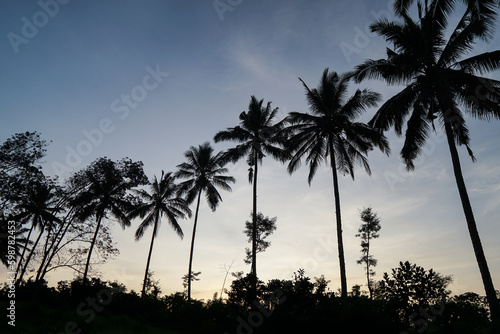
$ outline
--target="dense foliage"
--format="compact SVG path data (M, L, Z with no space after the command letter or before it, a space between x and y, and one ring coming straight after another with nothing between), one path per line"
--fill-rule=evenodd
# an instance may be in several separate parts
M143 298L133 291L127 292L126 287L118 282L105 282L94 278L89 281L75 280L71 282L61 281L56 288L47 287L45 282L29 282L19 287L16 293L16 332L29 334L48 333L271 333L319 333L332 330L336 333L422 333L424 328L427 333L473 334L488 333L490 324L487 315L487 308L484 298L472 293L432 300L426 298L409 323L400 317L401 307L408 312L414 309L413 305L401 305L399 296L384 295L385 288L381 287L376 299L372 300L365 296L350 295L344 302L337 293L325 291L324 279L316 277L314 283L300 268L291 280L273 279L266 283L258 281L258 300L251 300L251 275L234 280L228 292L229 299L197 300L188 301L186 294L178 293L166 296L159 296L154 289L148 289L147 295ZM439 295L448 282L444 280L429 286L426 292L429 296ZM0 307L6 309L8 288L0 290ZM408 281L415 285L422 284L425 280L424 276L413 275ZM408 264L410 272L417 273L420 267ZM0 331L10 333L5 321L0 326ZM428 275L444 278L431 270L424 271Z
M26 333L311 333L335 330L339 333L500 333L500 307L481 242L461 167L458 148L463 145L474 161L465 116L486 120L500 119L500 82L485 76L500 67L500 50L469 56L476 40L488 41L493 37L499 0L464 0L461 8L455 0L396 0L394 4L395 20L379 19L370 26L371 31L385 38L389 46L386 59L367 60L353 71L341 74L325 69L317 89L311 89L302 81L310 112L293 112L277 121L278 109L252 95L247 111L240 113L238 126L217 132L214 142L230 141L238 144L224 152L215 153L208 142L186 151L187 162L178 165L179 171L164 173L150 184L144 172L142 162L125 158L116 162L102 156L63 182L45 175L41 165L48 143L36 132L16 133L0 145L0 262L16 274L1 291L0 308L8 309L16 303L17 332ZM391 151L384 132L392 128L405 139L400 154L408 169L412 169L431 131L443 131L446 136L464 215L487 297L471 293L451 297L447 288L452 278L404 261L378 282L372 282L376 260L370 252L370 240L378 237L379 221L369 208L362 213L363 225L358 229L363 254L358 263L365 264L370 299L356 284L348 294L343 240L338 174L354 176L354 166L359 163L370 175L368 153L376 148L387 154ZM339 295L327 290L328 282L323 275L312 282L300 268L291 279L273 279L266 283L259 280L257 274L257 254L271 245L266 239L275 229L276 218L265 217L257 211L258 168L266 155L288 164L288 173L294 173L304 161L309 167L309 184L322 163L327 163L332 173L341 287ZM196 227L201 196L205 195L210 208L215 211L222 199L217 189L230 190L229 183L236 181L227 174L226 163L240 161L244 156L249 169L249 180L252 185L252 221L247 223L245 232L253 246L246 250L246 260L251 266L250 274L237 273L227 293L228 299L217 298L207 301L191 300L191 282L201 273L192 271ZM184 278L187 292L163 296L149 269L153 244L163 215L180 237L183 233L177 220L191 215L189 206L197 199L188 271ZM117 282L104 282L98 279L97 267L118 253L109 231L109 224L116 221L125 229L137 217L144 219L134 235L139 239L150 225L153 229L141 296ZM391 85L402 85L403 89L381 105L370 122L363 123L358 120L367 108L377 107L381 94L361 88L348 98L349 83L379 78ZM59 282L57 288L48 287L45 279L47 272L70 267L78 278L71 282ZM457 9L463 10L456 27L449 27L449 16ZM416 5L417 18L411 18L411 5ZM2 321L2 331L13 329ZM150 193L141 188L149 183Z

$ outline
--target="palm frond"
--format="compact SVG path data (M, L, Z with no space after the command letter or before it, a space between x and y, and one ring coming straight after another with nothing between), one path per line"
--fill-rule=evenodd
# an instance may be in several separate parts
M409 114L411 107L418 96L417 83L413 83L385 102L379 109L369 123L370 126L385 131L386 131L393 126L397 135L402 135L403 124L405 117Z
M136 241L140 240L143 236L147 228L152 225L155 224L155 219L157 215L157 211L153 209L148 212L146 217L139 225L135 233L135 239ZM158 232L158 225L157 228L155 232L157 234ZM156 238L156 235L152 236ZM160 223L160 221L157 222Z
M495 50L497 51L483 53L460 61L455 64L458 69L462 69L468 73L481 74L487 73L493 71L500 69L500 50Z
M358 118L367 108L371 107L375 107L381 99L381 95L380 94L367 89L362 90L357 90L353 96L342 106L341 110L341 114L345 115L349 120L353 120Z
M408 121L404 144L401 152L401 156L405 162L407 170L414 170L415 167L413 162L418 156L420 154L428 136L430 128L426 114L421 104L417 104L414 108L413 112Z

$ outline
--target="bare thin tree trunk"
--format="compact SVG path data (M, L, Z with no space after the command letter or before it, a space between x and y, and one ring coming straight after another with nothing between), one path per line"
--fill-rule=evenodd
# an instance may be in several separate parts
M33 220L33 222L29 231L26 241L25 245L24 245L22 253L19 261L17 266L16 273L20 271L24 257L24 255L29 243L31 234L34 228L35 224L35 220Z
M60 250L58 249L60 244L71 224L71 220L69 220L64 227L64 231L63 228L63 223L57 233L53 243L49 249L50 251L50 255L43 269L40 279L43 279L48 270L50 264L55 254ZM69 213L66 216L66 218L72 213L73 209L71 209ZM67 221L63 218L63 222ZM62 234L59 233L62 231Z
M222 296L224 291L224 287L226 282L227 277L232 266L234 262L234 260L233 260L229 267L230 268L227 268L225 277L223 283L221 290L220 297L221 301L222 300Z
M257 267L256 263L257 247L257 184L258 162L258 158L257 152L254 152L254 164L253 187L253 196L252 229L252 267L251 271L252 275L252 282L253 298L256 299L257 297Z
M373 298L373 290L371 284L369 267L370 261L369 255L370 243L370 232L368 232L367 235L367 247L366 258L367 284L369 292L370 298L371 301Z
M27 258L23 267L22 268L21 273L17 281L17 285L19 285L22 281L22 280L27 268L33 254L40 240L42 235L43 235L44 229L43 225L42 224L41 230Z
M40 261L40 265L38 271L37 269L37 273L35 281L39 281L42 270L43 267L48 255L49 247L48 247L52 230L52 228L50 224L49 227L47 234L43 252L42 260Z

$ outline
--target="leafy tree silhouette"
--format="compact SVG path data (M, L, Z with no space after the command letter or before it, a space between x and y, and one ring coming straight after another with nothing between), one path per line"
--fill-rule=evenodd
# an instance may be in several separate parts
M271 244L271 242L266 240L276 229L276 225L277 217L270 218L266 216L266 218L260 211L257 215L257 253L264 252ZM253 232L253 223L250 221L246 221L244 233L247 235L249 242L252 242ZM250 249L245 248L246 256L244 260L245 264L251 264L252 253ZM249 216L253 217L253 213Z
M396 308L401 318L409 325L417 323L414 319L422 314L421 310L441 304L438 308L441 313L443 307L445 298L451 292L445 289L452 281L451 276L444 276L431 269L427 271L423 267L412 264L408 261L398 263L399 267L393 269L390 275L386 272L383 276L383 280L379 281L375 294L378 298L382 298L390 302L392 306Z
M361 219L363 222L358 231L359 233L355 236L361 238L361 245L362 249L361 251L363 255L357 262L359 264L365 264L367 281L367 287L368 285L370 299L373 299L373 287L372 285L373 281L370 277L374 276L375 272L369 267L373 267L377 265L377 261L370 253L370 243L371 239L374 239L379 237L378 231L381 229L380 223L380 219L378 218L377 213L372 212L372 208L368 207L361 212Z
M123 228L127 227L131 225L130 219L127 215L134 207L135 198L127 194L127 191L136 186L140 185L144 185L148 183L142 167L142 162L133 162L129 159L123 159L115 163L108 158L104 157L98 159L85 169L72 176L69 181L73 189L80 189L72 203L77 208L78 216L82 221L93 216L97 224L88 254L83 279L84 283L86 281L92 253L102 221L109 214L116 218Z

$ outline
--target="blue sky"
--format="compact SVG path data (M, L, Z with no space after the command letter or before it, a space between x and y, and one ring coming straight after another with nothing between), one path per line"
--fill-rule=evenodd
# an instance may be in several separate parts
M39 131L50 143L44 165L46 174L64 177L104 155L116 160L126 157L143 162L148 177L175 169L184 159L183 154L189 147L212 139L217 131L237 125L239 113L247 108L251 94L279 108L280 119L291 111L308 111L299 77L314 88L326 66L339 73L348 71L367 58L383 58L386 45L382 39L366 31L366 27L376 18L387 15L391 1L219 1L232 10L218 12L213 1L59 1L56 8L53 1L0 1L0 46L2 75L0 81L0 141L22 131ZM453 176L448 149L440 131L432 137L414 172L407 174L398 156L403 141L390 132L392 154L389 158L375 151L369 157L373 173L371 178L358 168L355 181L341 177L340 186L348 280L348 285L365 284L362 266L355 264L360 255L359 239L354 237L360 224L359 210L371 205L381 218L381 236L373 245L373 254L379 261L376 279L404 259L453 277L452 292L483 291ZM307 166L289 177L284 166L266 158L259 174L259 211L278 220L271 247L257 259L260 279L289 278L300 267L311 277L325 275L333 291L340 287L334 216L331 174L326 165L319 170L310 187L307 183ZM242 261L247 243L242 230L251 210L251 188L247 181L247 167L243 161L228 168L237 181L231 193L222 193L224 201L214 214L202 204L193 270L202 272L200 281L192 286L195 298L208 298L221 288L225 273L222 267L235 260L231 271L250 270ZM493 279L498 290L500 285L500 210L500 169L498 124L468 120L477 163L471 163L464 148L460 148L464 173ZM180 241L165 221L156 240L151 266L165 293L183 290L181 278L187 271L192 221L182 221L185 237ZM113 233L121 255L100 269L104 279L119 280L135 291L140 288L150 237L149 232L139 243L133 240L134 227L123 231L117 227ZM352 89L370 87L388 98L400 88L373 81L351 86ZM499 50L500 38L498 34L489 44L478 44L477 51ZM71 273L62 271L51 276L52 281L71 278ZM216 151L228 148L230 143L215 144ZM366 121L374 114L373 108L362 117ZM491 73L492 78L500 79L499 73ZM44 14L42 7L46 7L52 15Z

